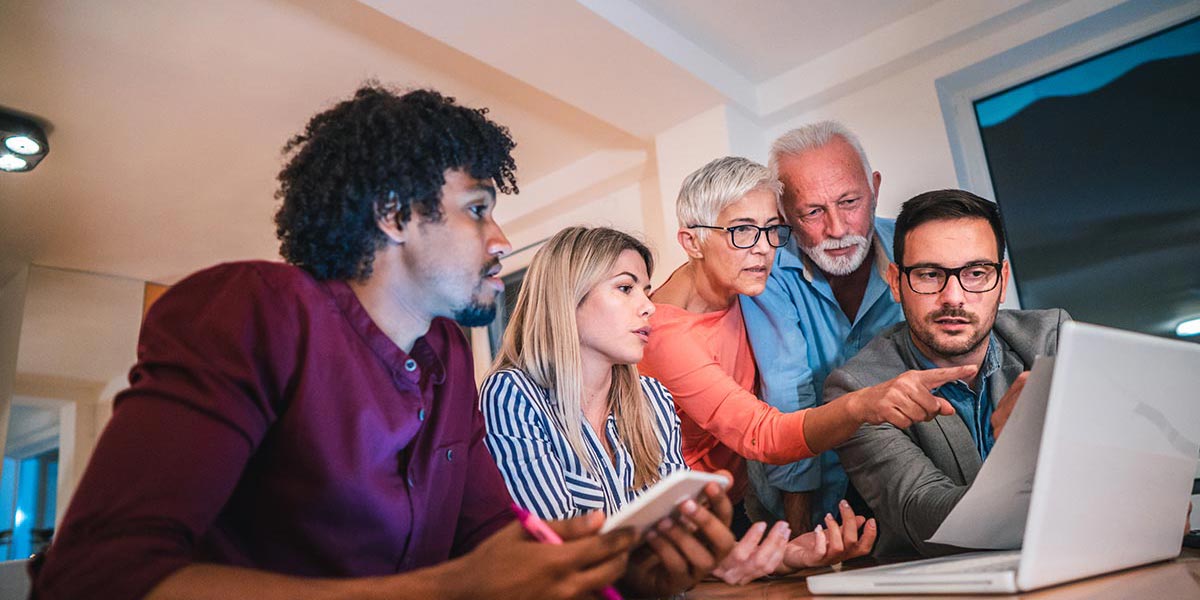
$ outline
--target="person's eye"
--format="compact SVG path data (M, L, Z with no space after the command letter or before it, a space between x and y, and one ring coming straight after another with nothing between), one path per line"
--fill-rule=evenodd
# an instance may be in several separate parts
M814 219L820 216L823 209L819 208L815 208L805 212L802 216L802 218L807 219Z
M469 206L469 210L475 218L482 218L488 214L489 210L489 206L486 204L477 204Z
M940 277L940 273L935 270L921 270L913 272L919 279L931 281L936 280Z
M629 284L622 284L617 286L617 289L624 294L630 294L634 288Z
M989 272L989 269L982 267L977 267L966 270L965 274L971 278L983 278L987 276Z
M844 209L851 209L856 207L860 201L860 198L853 198L851 199L846 199L839 202L840 206Z
M730 228L734 235L742 235L754 232L757 228L753 226L747 225L741 225L739 226L735 226Z

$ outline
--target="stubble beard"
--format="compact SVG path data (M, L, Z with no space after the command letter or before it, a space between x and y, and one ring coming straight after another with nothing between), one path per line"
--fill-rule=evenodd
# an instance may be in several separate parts
M914 337L924 346L936 354L936 358L950 359L966 355L976 350L987 341L991 327L982 327L978 316L963 309L955 307L943 307L915 321L905 308L905 316ZM952 337L948 342L940 341L936 332L937 325L934 320L944 317L958 317L968 319L970 325L975 328L969 335Z
M452 310L452 317L456 322L465 327L476 327L488 325L495 318L497 311L497 299L499 292L492 291L490 287L486 290L492 292L489 298L485 291L484 280L490 270L499 264L498 259L494 259L482 268L470 298L464 306Z

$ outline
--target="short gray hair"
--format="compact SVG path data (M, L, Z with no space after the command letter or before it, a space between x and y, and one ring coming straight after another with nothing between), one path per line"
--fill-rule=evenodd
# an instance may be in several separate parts
M769 161L770 172L778 179L779 173L779 164L783 157L798 155L806 151L824 146L835 137L840 137L856 151L865 173L866 180L873 194L878 192L874 188L873 170L857 136L842 124L832 120L827 120L792 129L775 140L770 150Z
M780 183L770 170L758 163L742 157L723 157L712 161L690 174L684 179L677 199L676 210L679 227L684 228L697 225L713 225L721 211L754 190L762 189L771 192L778 203L782 188ZM704 239L706 230L701 229L698 238Z

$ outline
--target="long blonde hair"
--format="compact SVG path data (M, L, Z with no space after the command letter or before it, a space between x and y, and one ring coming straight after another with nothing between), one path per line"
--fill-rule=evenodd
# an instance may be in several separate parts
M582 422L582 354L576 311L588 293L609 274L624 250L635 250L645 261L648 275L653 270L653 258L648 248L634 237L610 228L571 227L558 232L536 253L529 267L503 339L503 344L490 372L508 368L520 369L538 385L548 390L555 410L573 450L589 470L593 470L584 448ZM657 480L661 455L649 401L643 394L636 365L613 365L607 407L613 412L621 440L632 457L635 467L635 487L640 488Z

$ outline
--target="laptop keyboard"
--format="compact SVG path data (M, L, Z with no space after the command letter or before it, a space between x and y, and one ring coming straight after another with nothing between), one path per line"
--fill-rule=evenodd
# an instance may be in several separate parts
M1016 571L1020 560L1020 552L1012 552L993 555L958 559L942 560L935 562L897 567L890 572L894 573L915 574L943 574L999 572Z

